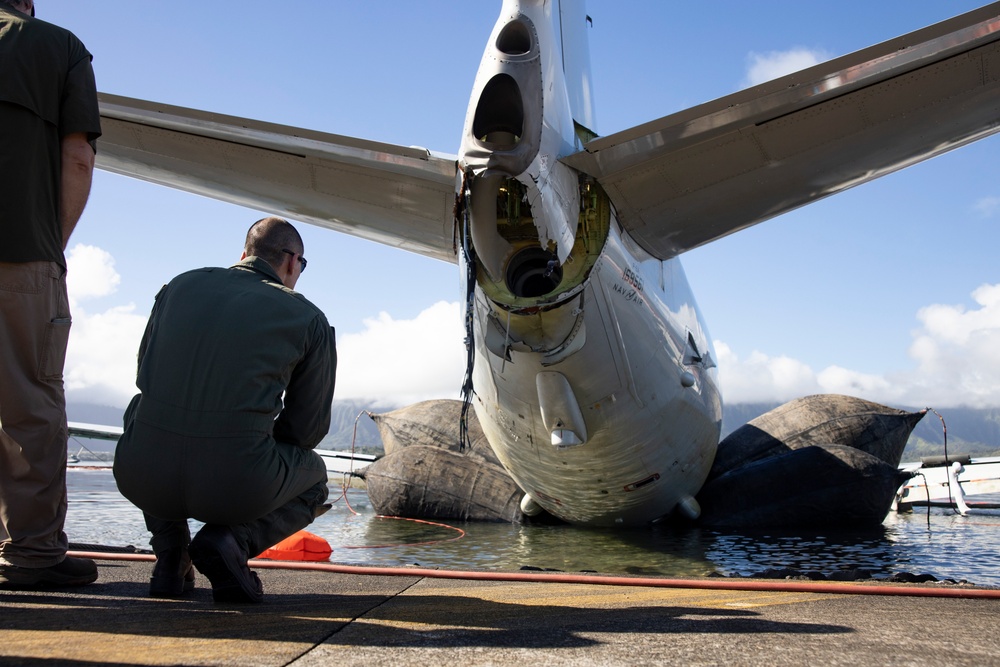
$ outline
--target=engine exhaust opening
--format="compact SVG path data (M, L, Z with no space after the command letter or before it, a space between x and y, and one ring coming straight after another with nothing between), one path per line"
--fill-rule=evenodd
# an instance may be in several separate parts
M557 289L562 280L563 272L557 256L553 253L538 247L522 249L514 255L508 264L506 275L507 287L514 296L521 298L535 298L551 293Z
M477 105L472 130L475 137L481 141L496 143L506 146L515 146L524 132L524 108L520 90L514 78L504 73L492 78L485 86Z
M530 33L527 25L521 21L516 20L510 22L504 26L497 38L496 47L501 53L510 56L518 56L527 54L532 49L532 42Z

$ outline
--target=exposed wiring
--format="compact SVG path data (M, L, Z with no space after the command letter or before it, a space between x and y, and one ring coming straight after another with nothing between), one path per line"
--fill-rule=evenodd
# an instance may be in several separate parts
M467 175L464 180L462 201L466 204L462 207L462 252L465 263L465 311L464 316L465 338L464 342L467 355L465 376L461 390L462 406L459 427L459 452L464 451L467 446L471 447L468 430L468 413L472 403L473 387L473 373L475 357L474 328L476 269L475 249L471 241L471 214L469 206L471 199L471 187L470 180Z

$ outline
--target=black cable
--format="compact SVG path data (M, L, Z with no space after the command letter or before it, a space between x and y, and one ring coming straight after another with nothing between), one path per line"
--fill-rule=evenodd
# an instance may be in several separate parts
M468 431L468 412L472 404L473 384L473 373L475 358L474 323L475 306L476 264L475 250L471 240L470 216L471 188L467 177L463 186L463 204L461 208L462 224L462 250L465 262L466 281L464 322L465 332L465 344L467 355L465 375L461 391L462 405L459 428L459 444L460 452L465 450L466 446L471 447Z
M919 475L922 479L925 487L926 503L926 515L927 527L930 531L930 515L931 503L929 487L929 483L926 477L923 473L918 471L915 475Z
M943 441L944 459L946 470L946 477L948 488L948 501L950 505L954 505L953 500L953 493L951 481L951 476L947 473L952 463L948 458L947 443L947 429L945 421L942 415L932 408L926 408L930 411L937 415L942 424L943 436ZM955 506L951 507L953 514L960 514Z

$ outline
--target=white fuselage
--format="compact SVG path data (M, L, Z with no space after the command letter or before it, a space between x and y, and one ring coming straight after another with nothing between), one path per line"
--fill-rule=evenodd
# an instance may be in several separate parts
M721 404L710 340L679 262L653 258L624 234L605 191L558 159L580 147L592 117L586 50L586 13L577 3L548 0L506 0L481 62L467 116L459 159L463 175L459 209L467 274L476 278L468 303L475 349L472 401L482 427L503 465L529 497L522 507L529 513L539 507L568 522L596 526L641 525L663 518L679 507L687 516L697 516L695 497L711 467L721 425Z
M647 524L669 514L678 503L697 494L712 464L721 424L721 404L715 369L702 362L684 363L690 335L706 359L710 353L710 342L678 260L660 261L646 256L613 231L579 298L561 305L563 318L583 320L575 335L586 337L581 347L553 365L546 365L545 352L517 351L517 333L512 333L508 361L487 348L485 327L494 311L480 289L476 294L475 408L479 421L499 458L521 488L548 512L573 523L602 526ZM551 426L543 417L536 376L553 371L565 377L585 421L587 440L577 446L559 447L552 445ZM511 315L510 328L516 331L520 319L532 316Z

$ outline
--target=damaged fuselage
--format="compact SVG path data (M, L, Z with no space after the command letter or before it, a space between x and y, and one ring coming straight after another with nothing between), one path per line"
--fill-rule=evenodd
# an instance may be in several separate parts
M479 69L465 125L460 160L463 180L457 208L466 268L468 345L475 345L470 399L485 433L505 468L527 494L521 508L528 515L542 509L569 522L592 525L642 525L666 516L677 507L693 518L699 512L694 498L711 467L721 423L721 404L709 337L678 259L661 261L644 252L621 228L607 195L596 182L559 161L592 137L593 114L586 89L586 18L555 2L505 2Z

